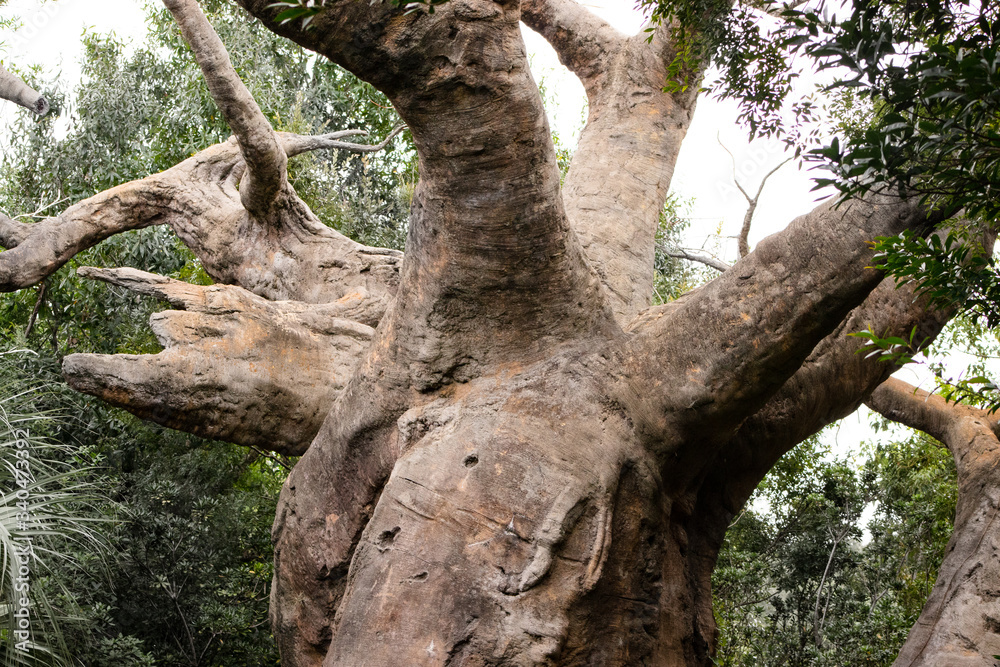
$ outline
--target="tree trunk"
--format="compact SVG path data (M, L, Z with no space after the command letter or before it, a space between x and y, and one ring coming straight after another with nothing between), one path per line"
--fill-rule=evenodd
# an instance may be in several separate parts
M669 28L626 38L569 0L451 0L431 14L353 0L328 2L306 30L299 21L281 23L271 0L239 0L263 24L355 72L387 94L412 132L421 163L404 256L356 244L321 225L286 181L286 156L333 144L274 133L230 67L224 49L193 0L167 0L236 139L201 152L171 170L81 202L62 215L31 226L0 220L0 285L13 290L38 282L79 251L120 230L169 223L222 285L201 289L137 272L88 270L84 274L167 299L186 312L154 315L153 327L168 349L156 356L70 355L63 368L73 386L172 427L292 454L304 453L283 488L273 534L276 546L271 614L285 666L425 665L709 665L716 637L709 579L729 521L779 456L822 426L854 410L892 369L860 358L847 332L873 327L933 336L947 320L872 270L871 239L911 230L927 234L939 220L911 202L883 196L817 209L766 240L713 282L666 306L651 308L653 239L676 157L694 109L694 91L673 95L662 91L674 48ZM591 116L562 191L554 149L518 28L521 19L547 37L588 90Z

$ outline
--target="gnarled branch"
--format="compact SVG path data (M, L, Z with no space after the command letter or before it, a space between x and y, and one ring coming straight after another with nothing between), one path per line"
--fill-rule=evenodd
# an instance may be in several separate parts
M68 384L79 391L94 395L145 419L204 437L218 439L289 455L300 455L306 450L372 337L372 328L344 318L345 308L338 304L316 305L294 302L272 302L233 286L198 286L131 269L81 268L79 274L127 288L138 293L166 300L179 309L154 314L149 322L165 351L155 355L110 355L76 354L65 357L63 369Z
M1000 441L997 436L1000 426L995 417L982 410L953 403L895 379L889 379L874 391L866 404L887 418L925 432L944 443L953 454L957 466L959 487L954 530L929 599L895 662L894 667L921 667L933 665L954 665L992 667L994 655L1000 654L1000 591L996 588L1000 577L1000 484Z
M211 94L227 123L238 139L247 168L240 187L241 201L248 212L259 215L266 214L281 192L287 188L287 158L270 124L232 66L228 52L195 0L164 0L165 5L175 18L185 39L191 47L200 66Z
M399 251L364 247L322 224L302 202L293 196L278 209L269 233L250 223L236 187L245 165L234 140L206 149L165 172L122 185L75 204L60 215L28 225L0 216L0 244L10 249L0 253L0 290L9 291L33 285L58 269L78 253L115 234L156 224L169 224L201 260L207 272L218 282L237 284L269 298L325 303L346 299L357 306L353 316L368 324L378 323L398 280ZM278 137L293 153L330 148L366 153L387 146L389 138L374 146L338 141L348 133L334 133L317 138L282 132ZM282 263L279 272L268 266L277 257Z
M562 190L567 215L588 259L604 285L608 301L622 326L650 304L653 292L655 236L679 149L690 122L699 85L694 81L683 92L666 92L666 72L675 52L670 27L658 26L650 42L646 33L623 38L572 0L531 0L521 18L555 47L561 58L581 79L588 93L589 115ZM613 190L606 187L609 182L617 184Z

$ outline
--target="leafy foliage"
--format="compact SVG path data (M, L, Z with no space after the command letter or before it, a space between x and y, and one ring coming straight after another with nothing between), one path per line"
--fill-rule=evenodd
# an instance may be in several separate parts
M76 604L65 604L68 578L80 575L88 558L100 560L106 545L100 528L105 519L97 511L104 502L91 478L92 470L82 449L50 438L61 417L59 412L39 406L38 395L50 391L36 379L25 376L15 357L29 353L21 349L0 353L0 639L0 658L4 665L68 665L73 657L63 630L76 619Z
M682 200L674 194L670 194L660 215L654 257L654 301L658 304L669 302L713 278L717 274L711 269L673 257L671 253L680 247L683 233L690 225L690 221L686 216L686 212L690 207L691 202Z
M861 469L846 461L824 459L826 452L813 438L786 455L761 484L748 506L729 529L714 577L716 615L722 633L716 663L729 666L760 665L784 667L853 666L890 666L932 588L950 533L957 493L953 460L940 446L922 435L909 440L870 448L867 461Z

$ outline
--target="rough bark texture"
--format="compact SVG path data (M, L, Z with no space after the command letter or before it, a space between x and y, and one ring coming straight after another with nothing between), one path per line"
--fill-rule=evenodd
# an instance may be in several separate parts
M715 281L667 306L649 308L655 230L677 154L694 108L693 94L664 94L664 71L674 52L667 29L627 38L568 0L451 0L430 14L353 0L330 0L306 31L298 21L280 24L271 0L239 0L263 24L348 68L386 93L412 131L421 162L404 255L360 246L321 225L291 189L284 172L286 155L339 142L274 134L232 71L224 50L192 0L167 0L237 138L206 150L170 170L80 203L59 217L29 226L0 219L0 283L12 290L37 282L82 249L126 228L169 223L221 285L203 289L128 270L87 270L84 274L166 300L181 310L154 315L152 325L167 349L152 357L70 355L64 369L71 384L153 420L194 432L302 456L282 491L274 532L276 551L271 614L284 665L294 667L382 665L710 665L715 636L709 579L728 522L778 457L816 429L855 409L891 369L859 358L845 332L864 329L935 334L947 318L884 281L872 265L871 239L909 229L927 233L936 221L910 202L884 197L819 208L763 242ZM521 19L548 38L588 91L591 113L563 190L538 90L531 78L518 28Z
M1000 650L1000 481L997 470L1000 463L1000 424L995 415L967 406L955 404L894 379L890 379L876 390L867 402L870 407L888 418L925 432L945 444L953 454L957 466L959 488L954 531L929 599L893 666L906 667L941 665L960 667L993 667Z
M206 437L259 447L289 455L300 455L318 431L337 393L344 387L360 355L368 345L374 332L370 327L338 316L342 309L336 303L313 306L299 302L268 301L236 286L201 287L130 269L104 270L83 267L78 273L167 301L177 309L152 315L150 325L165 351L157 355L109 355L75 354L65 358L63 368L67 382L78 391L90 393L151 421Z

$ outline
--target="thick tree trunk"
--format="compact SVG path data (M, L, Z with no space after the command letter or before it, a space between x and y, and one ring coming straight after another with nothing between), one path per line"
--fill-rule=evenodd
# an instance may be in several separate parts
M412 131L421 162L405 257L353 243L321 225L286 182L287 155L336 143L275 134L241 84L194 0L168 0L236 137L165 172L82 202L58 217L29 226L0 219L0 285L15 290L47 276L78 251L126 228L169 223L223 286L199 288L132 271L83 271L88 275L171 301L180 311L154 316L153 326L167 350L152 357L69 356L64 369L71 384L161 423L303 457L288 476L274 527L276 550L271 613L285 666L424 665L709 665L715 639L709 578L728 522L776 459L807 435L855 408L890 370L859 358L845 333L869 326L902 333L917 325L933 336L947 318L884 282L872 265L871 239L911 229L926 234L936 221L910 202L882 196L816 210L767 240L712 283L667 306L651 308L653 239L679 146L694 110L694 93L664 94L664 71L673 56L668 30L626 38L567 0L451 0L430 14L353 0L328 1L307 30L297 21L278 25L271 0L239 1L270 28L343 65L386 92ZM549 130L518 31L521 18L548 38L588 89L591 116L562 192Z

